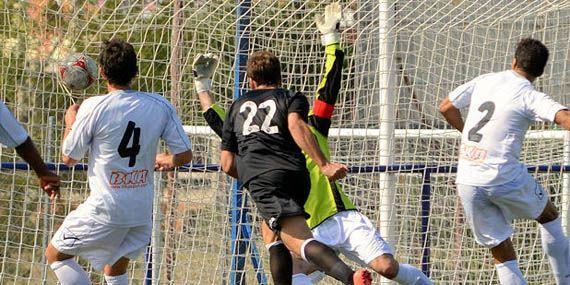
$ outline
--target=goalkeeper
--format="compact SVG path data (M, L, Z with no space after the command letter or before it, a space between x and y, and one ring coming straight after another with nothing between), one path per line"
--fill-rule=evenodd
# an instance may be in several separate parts
M307 222L317 240L365 266L369 267L378 273L401 284L431 284L430 280L418 269L407 264L400 264L394 259L392 250L368 218L359 212L343 191L338 183L330 182L308 155L305 154L311 181L311 190L304 210L311 215ZM318 88L312 112L309 117L309 125L323 153L329 158L328 136L333 110L339 93L344 55L339 43L340 38L338 29L343 16L341 6L337 3L326 6L324 15L317 16L315 22L322 35L322 43L325 47L326 57L325 74ZM216 57L210 54L196 56L194 61L195 85L205 119L211 128L221 137L225 110L215 103L210 94L211 79L217 63ZM311 284L321 278L322 274L314 272L317 268L297 257L294 262L293 284Z

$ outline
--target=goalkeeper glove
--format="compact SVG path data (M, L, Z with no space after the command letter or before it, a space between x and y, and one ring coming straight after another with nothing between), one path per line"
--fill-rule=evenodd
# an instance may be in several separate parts
M193 64L193 71L195 78L194 82L196 92L202 92L211 90L211 85L212 77L216 68L218 61L218 57L210 53L204 54L199 54L195 56Z
M321 39L322 45L326 46L331 44L340 43L340 38L339 29L342 18L342 6L338 3L333 3L326 6L324 15L317 15L315 18L315 23L317 27L321 34Z

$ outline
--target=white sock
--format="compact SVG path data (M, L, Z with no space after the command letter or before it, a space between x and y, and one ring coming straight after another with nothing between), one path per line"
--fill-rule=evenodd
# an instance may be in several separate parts
M400 284L413 285L429 285L433 284L427 276L419 269L408 264L400 263L398 272L396 276L392 280Z
M299 274L294 274L292 277L292 285L311 285L313 284L310 278L306 275L302 273L297 273Z
M570 257L568 240L562 231L561 218L557 218L557 219L539 226L541 233L542 246L549 259L555 278L557 284L570 284Z
M527 284L519 268L516 260L511 260L506 262L495 265L497 271L500 284L505 285L523 285Z
M307 244L315 240L314 238L310 238L305 240L304 240L301 246L300 251L301 258L306 261L309 262L306 257L305 254L305 248Z
M126 273L121 275L115 276L109 276L105 275L105 280L107 284L108 285L128 285L128 274Z
M87 273L83 269L77 262L71 258L61 261L56 261L50 265L61 285L90 285L91 283Z

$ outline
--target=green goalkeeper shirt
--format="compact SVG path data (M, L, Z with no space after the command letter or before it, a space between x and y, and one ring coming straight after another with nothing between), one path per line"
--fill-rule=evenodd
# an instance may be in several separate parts
M344 53L340 48L340 44L331 44L325 48L326 53L325 74L317 90L315 100L312 111L309 115L309 126L317 141L321 150L328 160L330 158L330 150L328 144L328 134L331 124L332 113L339 93L342 76L342 68L344 57ZM345 193L343 192L340 184L336 182L330 182L311 158L305 154L307 168L310 174L311 188L309 196L304 206L306 212L310 214L310 218L306 221L311 229L316 227L330 217L340 212L350 210L356 210L355 206ZM209 109L204 112L204 116L209 126L220 136L226 111L218 105L214 103Z

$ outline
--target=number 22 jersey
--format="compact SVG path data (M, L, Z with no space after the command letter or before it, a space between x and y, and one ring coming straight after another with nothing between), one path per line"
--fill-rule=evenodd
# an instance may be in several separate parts
M456 183L477 186L489 186L505 184L519 177L522 173L527 171L525 166L520 162L520 153L526 132L532 122L552 122L557 112L566 108L543 93L536 91L530 81L511 70L501 72L482 75L460 86L450 93L449 99L456 108L469 108L462 134Z
M255 90L248 92L232 103L224 123L222 134L222 150L230 151L237 154L237 168L239 179L245 186L253 178L268 171L277 170L306 171L306 160L301 150L294 141L288 129L288 114L293 112L298 113L306 120L308 115L309 105L307 98L302 93L296 93L283 89L277 89Z
M153 206L153 178L156 154L159 138L163 139L173 155L191 150L191 144L172 105L164 98L156 94L130 90L112 91L108 95L90 97L81 104L71 131L63 143L62 153L78 161L89 151L88 176L90 195L84 203L77 208L81 211L87 211L97 221L104 224L129 227L147 224L151 222Z

